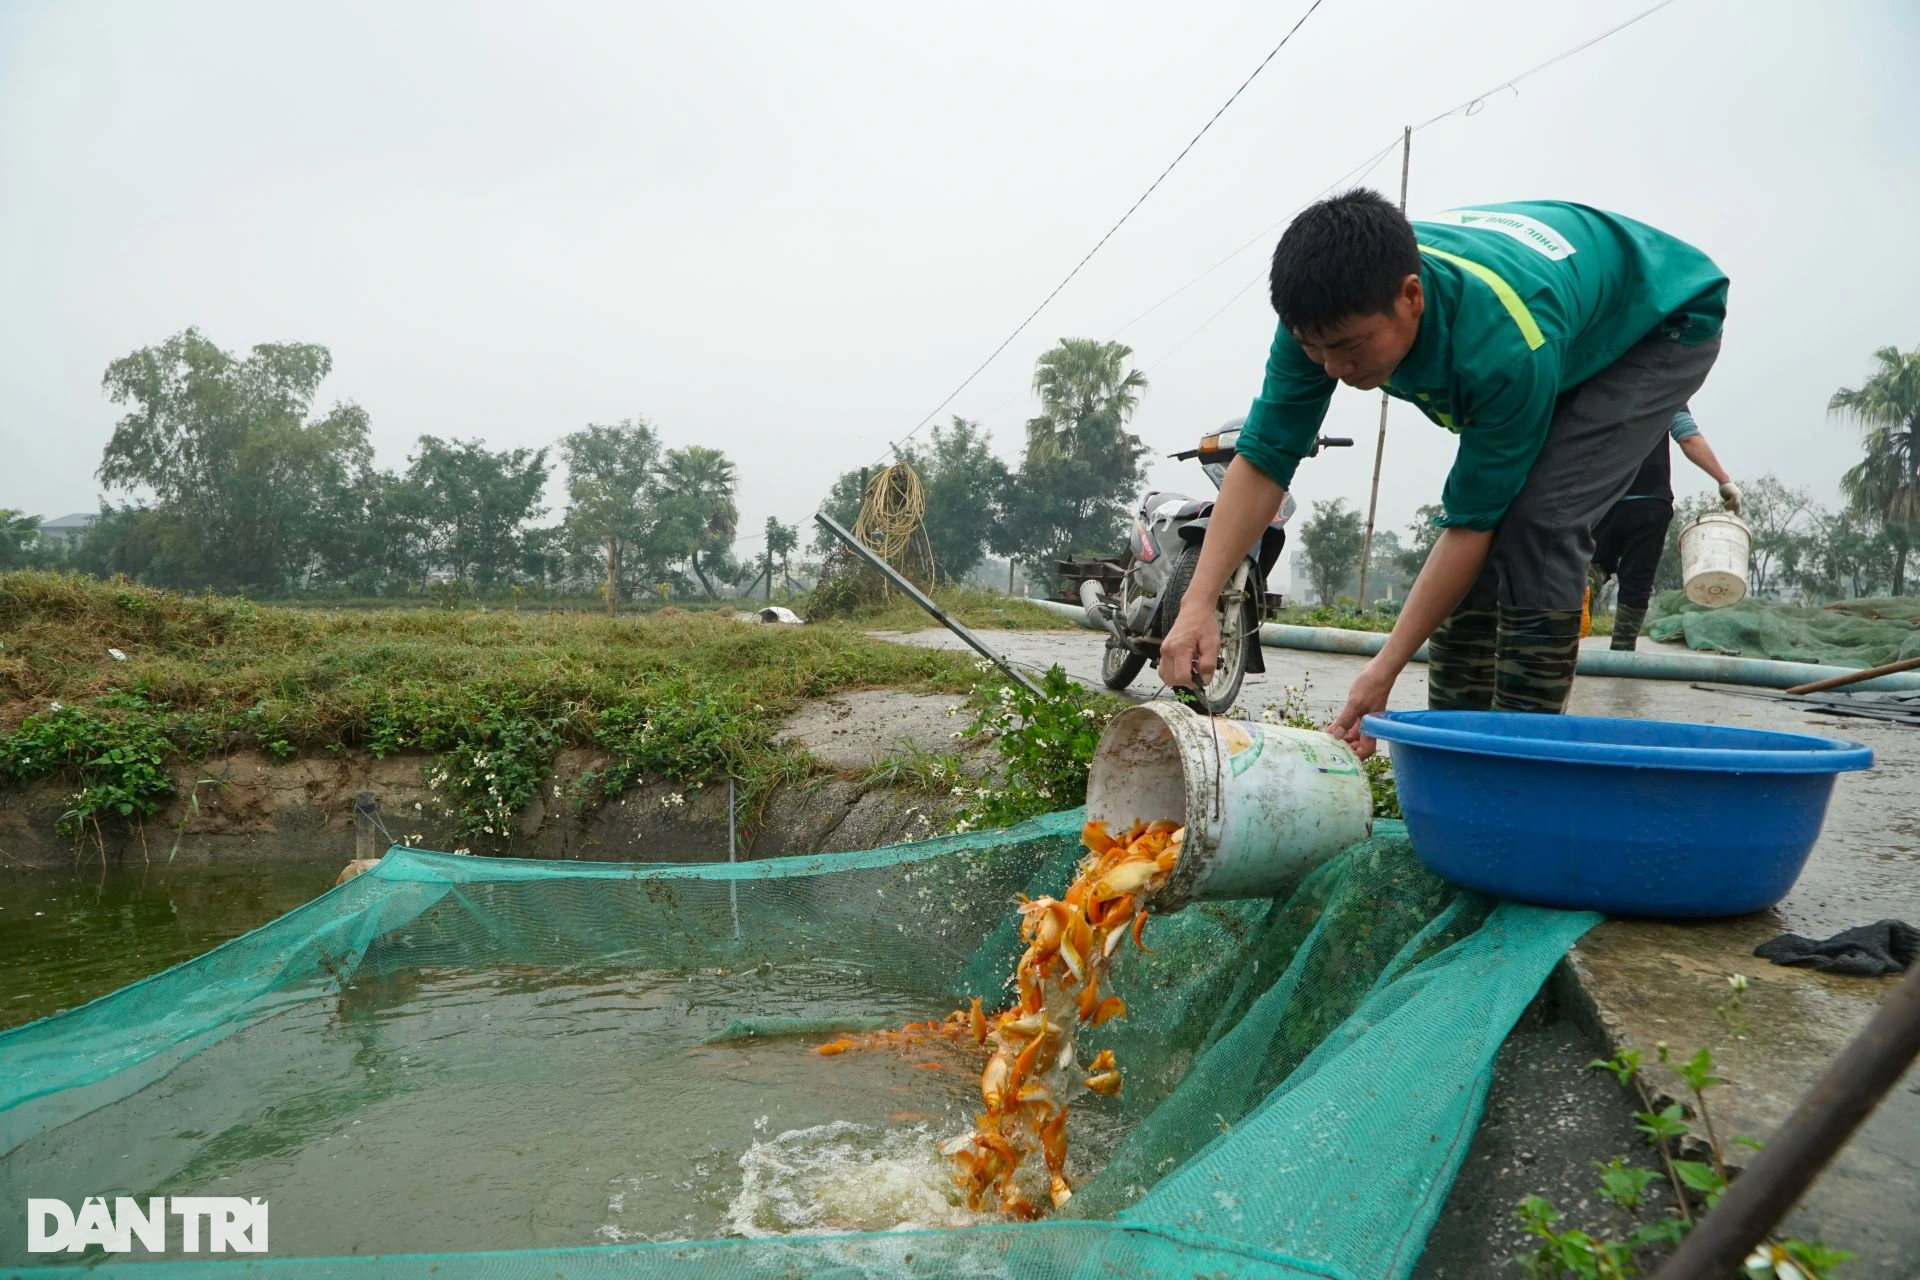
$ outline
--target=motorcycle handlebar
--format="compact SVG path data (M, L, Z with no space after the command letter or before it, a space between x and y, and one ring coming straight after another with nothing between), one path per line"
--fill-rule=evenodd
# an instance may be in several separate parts
M1232 444L1216 450L1191 449L1173 452L1167 456L1174 460L1186 460L1199 458L1204 462L1229 461L1236 455ZM1316 440L1314 453L1321 448L1350 447L1355 443L1352 438L1319 436Z

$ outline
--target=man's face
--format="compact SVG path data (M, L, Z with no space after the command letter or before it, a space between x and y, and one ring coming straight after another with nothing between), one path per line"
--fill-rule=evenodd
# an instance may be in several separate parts
M1293 333L1307 356L1333 377L1359 390L1373 390L1383 385L1413 345L1425 304L1418 275L1406 276L1390 312L1349 317L1322 330Z

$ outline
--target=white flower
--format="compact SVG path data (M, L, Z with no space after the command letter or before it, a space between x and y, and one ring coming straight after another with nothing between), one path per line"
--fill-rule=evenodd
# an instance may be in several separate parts
M1795 1263L1784 1249L1776 1245L1762 1244L1745 1261L1745 1269L1750 1280L1807 1280L1806 1273Z
M460 847L461 848L456 848L452 851L455 855L466 856L470 855L470 850L468 848Z
M670 793L663 797L661 801L663 807L680 807L684 805L684 793Z
M1743 974L1733 974L1728 977L1729 986L1736 992L1743 992L1747 990L1748 980Z
M58 701L52 701L49 706L49 711L55 713L59 712L65 709L63 704Z
M955 786L951 791L951 796L958 798L964 797L966 793L966 788L959 786Z

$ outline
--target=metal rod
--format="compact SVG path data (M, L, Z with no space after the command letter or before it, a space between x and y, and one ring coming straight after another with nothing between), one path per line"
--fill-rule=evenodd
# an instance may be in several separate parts
M1375 528L1379 487L1382 468L1390 398L1383 389L1369 502L1359 575L1357 606L1362 612L1367 608L1366 588L1371 559L1371 550ZM1403 165L1399 207L1403 217L1406 211L1410 160L1411 126L1405 126L1403 134Z
M1797 686L1785 690L1787 694L1804 695L1841 687L1879 676L1920 669L1920 657L1913 657L1828 678Z
M355 860L366 860L379 859L387 846L381 843L378 838L380 821L378 796L373 790L359 790L356 795L354 811L355 821Z
M1751 1164L1655 1275L1654 1280L1714 1280L1737 1273L1744 1260L1799 1198L1920 1053L1920 967L1910 969L1862 1031L1838 1055Z
M737 860L737 834L735 800L735 779L730 775L727 780L727 796L729 851L728 859L730 864ZM729 880L729 893L734 939L737 943L741 937L737 891L737 881Z
M1003 657L995 654L976 636L951 616L890 565L824 512L815 515L816 522L881 572L890 582L988 661L997 667L1009 678L1037 697L1044 697L1042 691L1029 679L1020 673Z

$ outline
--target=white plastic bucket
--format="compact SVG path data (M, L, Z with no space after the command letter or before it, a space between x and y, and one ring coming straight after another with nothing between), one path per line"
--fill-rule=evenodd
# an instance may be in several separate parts
M1747 594L1751 530L1738 516L1728 512L1707 512L1683 527L1678 540L1684 591L1690 602L1708 609L1735 604Z
M1371 833L1371 789L1358 760L1345 744L1319 731L1204 717L1176 703L1156 701L1129 708L1109 722L1090 765L1087 799L1088 819L1105 821L1116 835L1137 822L1168 819L1185 823L1184 851L1170 881L1153 900L1156 909L1175 910L1195 900L1276 896L1292 887L1304 874Z

